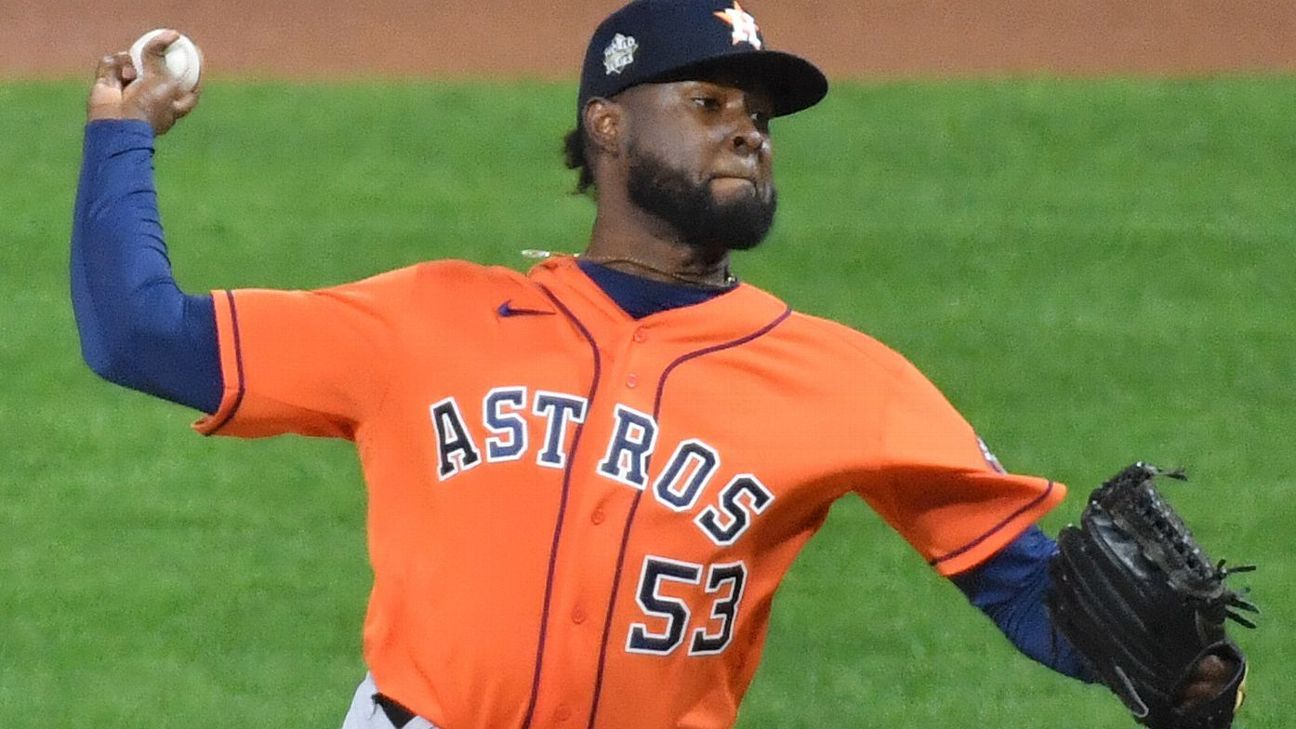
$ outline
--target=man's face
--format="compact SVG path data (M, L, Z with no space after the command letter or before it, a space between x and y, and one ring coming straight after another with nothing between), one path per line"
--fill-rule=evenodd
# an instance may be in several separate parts
M773 105L761 89L729 79L648 84L628 90L619 101L629 108L626 163L629 199L640 208L669 224L689 246L711 254L752 248L761 242L771 227L777 203L768 126Z

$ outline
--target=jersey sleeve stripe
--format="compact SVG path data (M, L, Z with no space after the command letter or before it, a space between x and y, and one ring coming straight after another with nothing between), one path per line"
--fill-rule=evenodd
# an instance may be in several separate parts
M1017 535L1007 531L1010 526L1017 524L1024 530L1055 505L1062 500L1066 491L1055 482L1050 480L1044 490L1035 498L1007 516L984 533L961 547L929 561L929 565L935 567L943 574L954 574L965 570L974 566ZM991 542L1003 542L990 544L986 554L974 553Z
M235 299L231 291L213 291L218 332L221 366L225 387L219 409L214 413L197 421L193 427L202 435L214 435L228 424L237 413L245 395L245 380L243 356Z

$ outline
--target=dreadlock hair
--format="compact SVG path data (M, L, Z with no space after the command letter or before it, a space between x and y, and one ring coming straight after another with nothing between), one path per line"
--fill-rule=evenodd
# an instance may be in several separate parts
M587 154L588 139L582 122L578 122L577 127L569 132L564 138L563 147L565 166L569 169L579 171L576 189L577 194L587 194L594 185L594 180Z

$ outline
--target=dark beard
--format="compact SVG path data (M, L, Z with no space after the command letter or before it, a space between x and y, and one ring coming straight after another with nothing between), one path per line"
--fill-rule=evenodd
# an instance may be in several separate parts
M766 236L772 226L777 206L777 192L772 189L769 201L762 200L758 194L745 195L722 203L714 199L707 182L699 184L680 171L669 167L659 159L633 147L629 152L628 196L635 205L669 224L687 245L705 255L715 256L729 250L748 250L757 246Z

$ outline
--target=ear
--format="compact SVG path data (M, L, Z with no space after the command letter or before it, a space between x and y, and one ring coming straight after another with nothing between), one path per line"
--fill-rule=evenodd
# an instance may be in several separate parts
M584 128L592 145L602 152L615 156L619 154L621 140L624 130L624 108L617 102L602 98L594 98L587 103L583 113Z

